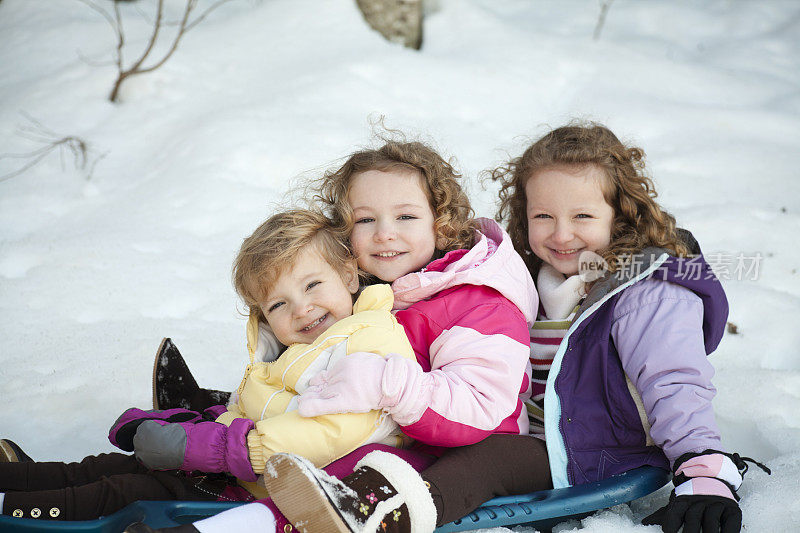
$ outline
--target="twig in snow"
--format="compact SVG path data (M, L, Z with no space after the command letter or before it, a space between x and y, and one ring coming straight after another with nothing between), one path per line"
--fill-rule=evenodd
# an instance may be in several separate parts
M89 155L93 151L85 140L76 136L61 136L46 127L31 116L23 112L22 115L31 123L23 125L18 128L18 136L44 145L30 152L1 154L0 159L9 158L29 159L22 167L10 173L0 176L0 182L7 180L22 174L37 164L57 149L63 170L65 166L64 159L65 153L72 153L74 168L86 171L86 180L90 179L97 163L109 153L102 153L90 161Z
M114 1L113 15L91 0L78 0L103 16L113 28L117 39L115 63L117 67L118 75L109 97L109 101L116 102L118 98L120 88L124 80L131 76L151 72L164 64L176 50L181 39L186 33L206 18L207 15L222 5L233 0L217 0L204 11L192 19L192 14L196 7L198 0L186 0L186 4L180 21L176 23L178 29L169 48L162 57L149 66L143 66L154 48L162 28L173 24L164 20L164 0L158 0L155 17L152 21L152 32L144 51L132 64L126 66L123 57L123 51L125 47L125 37L122 18L118 1Z

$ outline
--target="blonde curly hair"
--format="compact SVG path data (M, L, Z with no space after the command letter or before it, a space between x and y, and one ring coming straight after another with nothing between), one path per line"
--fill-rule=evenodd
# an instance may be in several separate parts
M348 270L355 272L355 259L347 244L346 235L321 212L308 209L294 209L273 215L259 226L251 235L244 240L233 264L232 277L235 289L246 305L251 315L256 315L260 321L266 321L260 307L259 302L264 300L281 274L291 267L301 251L311 246L315 247L330 266L344 279Z
M353 213L348 201L348 194L355 176L371 170L384 171L410 171L420 176L424 190L434 214L434 227L437 243L440 247L437 252L442 253L461 248L470 248L474 243L474 232L478 227L468 198L459 182L460 176L449 162L445 161L437 152L422 142L389 141L377 149L366 149L353 153L340 168L325 173L312 187L315 200L321 204L333 221L345 234L350 235L354 226Z
M501 184L499 208L495 218L499 222L505 221L514 246L526 262L531 272L536 274L542 262L532 253L528 240L527 200L525 190L526 181L538 172L555 167L580 168L591 164L602 170L605 177L603 188L605 200L615 210L610 245L597 252L605 258L611 271L617 270L624 261L649 246L666 248L678 256L689 255L689 249L677 233L674 217L662 209L655 200L657 196L652 180L646 173L644 152L641 148L625 146L607 127L597 123L576 123L554 129L535 142L519 157L491 172L490 179Z

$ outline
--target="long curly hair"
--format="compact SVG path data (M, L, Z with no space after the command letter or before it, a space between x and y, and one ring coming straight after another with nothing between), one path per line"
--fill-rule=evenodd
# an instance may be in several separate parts
M314 199L322 205L335 224L341 227L346 235L351 234L354 224L353 213L348 201L348 193L355 176L371 170L384 171L410 171L420 176L424 190L434 214L434 228L440 253L462 248L470 248L474 243L474 231L478 226L468 198L458 181L462 178L450 163L446 161L434 150L422 142L404 142L390 140L377 149L366 149L353 153L340 168L325 173L312 187Z
M491 172L490 179L501 184L499 208L495 218L499 222L505 222L515 248L523 257L532 273L537 273L542 261L532 253L528 240L527 201L525 187L527 180L542 170L558 167L580 168L589 165L594 165L602 170L606 178L603 184L604 198L614 211L610 245L599 252L607 262L611 271L615 271L629 258L649 246L666 248L678 256L689 255L689 249L676 232L675 219L655 201L657 195L652 181L645 170L645 154L641 148L625 146L607 127L596 123L577 123L554 129L529 146L523 154Z

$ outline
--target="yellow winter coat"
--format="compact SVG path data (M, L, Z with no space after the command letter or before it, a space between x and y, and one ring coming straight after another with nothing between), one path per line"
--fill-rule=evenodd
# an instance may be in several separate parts
M236 417L246 417L256 421L255 427L248 435L249 455L254 472L263 473L266 461L273 453L290 452L307 458L317 466L322 467L365 444L379 442L401 447L404 440L396 424L380 411L340 414L303 418L297 412L297 398L308 386L308 382L315 374L332 366L342 357L354 352L367 351L384 356L394 352L415 361L415 355L402 327L391 314L393 295L389 285L373 285L364 289L354 306L353 315L337 322L310 344L292 344L276 360L268 362L257 361L255 355L259 344L264 344L263 325L259 341L259 323L252 318L248 323L248 346L251 362L228 410L216 420L229 425Z

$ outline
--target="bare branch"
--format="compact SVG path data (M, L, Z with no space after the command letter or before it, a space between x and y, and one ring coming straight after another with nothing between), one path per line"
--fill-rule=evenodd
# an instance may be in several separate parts
M90 165L87 171L86 178L87 180L91 179L95 168L98 162L106 157L110 152L106 151L98 155Z
M52 149L50 145L38 149L30 152L24 153L8 153L0 155L0 159L5 158L30 158Z
M98 66L102 66L117 65L116 61L112 59L104 61L99 61L91 58L83 54L80 50L76 50L76 53L79 59L86 64L97 67Z
M58 135L51 130L45 127L43 124L28 113L24 111L20 111L20 114L30 122L36 127L35 129L41 132L54 136ZM33 129L30 125L26 127ZM21 126L24 128L27 126Z
M49 135L51 134L45 135L40 132L36 131L32 128L28 127L18 127L18 135L26 139L36 142L50 142L54 137L55 139L55 134Z
M89 0L76 0L86 5L104 17L107 20L116 33L117 28L114 20L111 16L106 10L99 6Z
M114 1L114 9L116 24L116 32L118 37L117 52L117 64L120 75L123 73L123 48L125 40L121 15L118 2Z
M42 142L48 142L52 139L50 137L46 137L32 132L29 132L19 127L17 135L28 140L41 143Z
M0 182L10 179L23 173L37 164L54 151L58 149L62 171L65 167L64 155L67 151L71 152L75 169L86 170L91 149L88 143L78 136L60 136L47 128L29 114L23 112L21 113L31 124L18 126L18 134L25 138L45 145L26 153L17 153L1 154L0 159L7 158L33 158L18 169L10 173L0 176ZM90 165L86 178L89 179L99 159L105 157L106 153L97 157Z
M198 24L209 14L214 10L226 3L227 3L233 0L219 0L200 15L185 28L185 32L187 32L193 28Z
M134 5L136 11L141 17L144 20L149 24L153 24L154 20L150 17L150 15L143 10L138 3Z
M158 0L156 19L154 23L154 28L147 47L140 57L128 70L129 73L140 72L144 72L139 68L152 50L158 37L162 25L163 7L163 0Z
M610 7L614 0L601 0L601 9L596 26L594 31L593 38L594 40L598 40L602 31L605 22L606 16Z
M18 170L5 175L0 176L0 182L5 181L19 175L23 173L34 166L39 162L45 157L47 156L49 152L53 150L56 147L49 147L46 152L42 154L19 169ZM0 156L1 159L4 156Z
M109 97L110 101L116 102L122 82L130 76L150 72L162 66L172 55L176 50L184 34L193 28L203 20L213 11L232 0L218 0L209 7L193 20L191 20L191 14L197 6L198 0L187 0L182 18L178 24L178 30L169 48L162 58L150 66L144 67L143 65L155 48L162 26L168 26L172 24L164 20L164 0L158 0L155 20L152 21L153 30L145 49L134 63L128 67L124 67L123 53L125 41L122 18L118 1L114 0L114 16L112 17L105 9L101 8L91 0L78 0L101 14L109 23L117 34L116 61L118 75ZM140 14L147 19L145 15L136 7ZM88 63L88 59L81 57Z
M155 64L149 67L138 69L138 73L143 73L150 72L158 68L165 63L174 52L176 50L180 40L185 32L185 28L191 12L196 7L196 0L187 0L186 7L177 33L170 48L163 58Z

